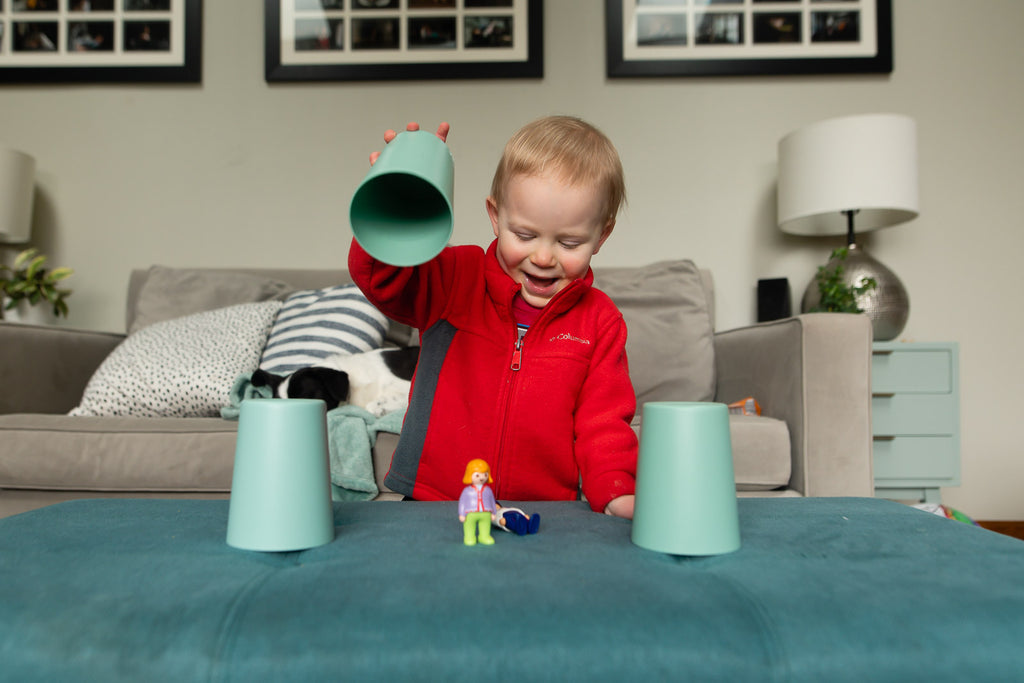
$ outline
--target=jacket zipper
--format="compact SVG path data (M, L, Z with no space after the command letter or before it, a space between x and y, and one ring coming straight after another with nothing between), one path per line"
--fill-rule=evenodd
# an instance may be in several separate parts
M522 356L523 336L519 336L516 340L510 368L514 371L518 371L521 367Z
M541 327L546 321L546 309L526 331L521 332L516 324L516 339L510 365L511 374L508 378L502 415L501 434L499 444L499 450L496 455L495 472L500 475L505 452L507 448L509 424L508 415L515 392L515 387L518 371L522 368L523 342L526 335L535 328ZM555 296L564 296L564 290ZM498 486L501 486L501 479L499 475L498 480Z
M510 366L511 371L507 376L505 384L505 392L501 415L501 423L499 441L493 469L495 473L498 487L502 486L502 474L503 462L509 436L509 422L508 415L515 392L515 386L522 359L522 336L516 328L517 337Z

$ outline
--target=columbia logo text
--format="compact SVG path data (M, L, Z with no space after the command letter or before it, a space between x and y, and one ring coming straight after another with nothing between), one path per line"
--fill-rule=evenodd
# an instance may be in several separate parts
M582 344L586 345L590 345L591 341L588 339L580 338L568 333L562 333L552 337L549 341L573 341Z

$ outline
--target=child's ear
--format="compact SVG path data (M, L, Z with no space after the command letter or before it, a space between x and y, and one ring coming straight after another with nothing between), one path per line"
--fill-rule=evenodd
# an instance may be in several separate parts
M605 242L611 234L617 220L614 217L610 219L602 229L598 244L593 253L597 254Z
M490 219L495 237L497 237L499 232L498 223L498 208L496 202L493 197L488 196L485 201L486 210Z

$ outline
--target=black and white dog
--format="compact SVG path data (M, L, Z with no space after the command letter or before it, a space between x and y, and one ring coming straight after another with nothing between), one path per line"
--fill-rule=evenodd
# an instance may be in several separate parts
M345 403L363 408L378 417L394 411L407 409L411 381L419 355L419 347L385 349L350 355L333 355L326 358L319 365L302 368L287 376L276 375L262 370L255 371L251 378L252 386L268 386L276 398L308 398L324 400L329 411Z

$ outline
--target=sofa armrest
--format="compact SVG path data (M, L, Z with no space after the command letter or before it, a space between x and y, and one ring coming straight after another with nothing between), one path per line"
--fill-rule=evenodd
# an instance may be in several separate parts
M715 334L717 383L716 400L727 403L751 396L757 399L765 415L784 420L789 425L792 454L792 477L790 487L806 496L873 496L870 374L872 333L869 317L861 315L822 313L807 314Z
M79 403L89 379L102 362L121 341L125 335L57 327L16 324L0 321L0 384L4 389L0 394L0 414L17 413L34 413L55 414L66 413Z

